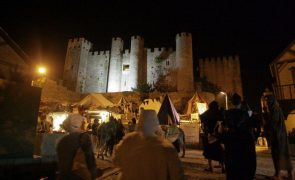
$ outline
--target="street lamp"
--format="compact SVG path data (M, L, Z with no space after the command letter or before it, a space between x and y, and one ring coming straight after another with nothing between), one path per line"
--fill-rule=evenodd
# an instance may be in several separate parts
M219 92L224 95L225 95L225 100L226 106L226 110L228 110L228 97L226 92Z
M46 69L45 67L41 66L40 67L39 66L37 70L40 75L45 75L47 70Z

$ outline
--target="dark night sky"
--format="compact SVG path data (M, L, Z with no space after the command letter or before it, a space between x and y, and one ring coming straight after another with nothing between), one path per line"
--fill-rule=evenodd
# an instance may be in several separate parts
M27 53L36 64L40 62L50 67L50 77L61 78L68 38L83 37L94 43L94 50L109 50L111 45L111 38L117 36L123 37L125 44L125 48L129 48L131 35L142 35L145 39L145 47L175 47L175 34L183 31L191 32L193 36L194 59L195 65L200 57L207 57L229 55L240 55L243 85L245 99L254 107L258 106L259 98L263 88L271 83L268 65L295 38L295 0L284 1L260 0L256 2L243 3L236 0L224 0L215 2L211 0L201 1L154 1L128 1L119 0L97 1L36 1L11 1L1 2L0 25Z

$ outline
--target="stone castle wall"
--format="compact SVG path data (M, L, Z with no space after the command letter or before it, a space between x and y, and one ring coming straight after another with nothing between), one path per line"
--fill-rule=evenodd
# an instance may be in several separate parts
M67 103L72 104L70 103L75 103L80 101L80 93L68 90L68 89L55 81L48 79L47 79L45 84L43 88L42 87L41 101L44 102L52 102Z
M161 74L164 75L170 76L174 73L169 74L169 72L171 72L176 69L176 65L175 52L172 48L167 49L162 47L163 48L146 49L147 53L147 83L152 84L152 85L156 83L158 79ZM170 78L168 77L167 77L168 79Z
M192 57L193 59L192 46L192 37L190 33L181 33L176 35L176 56L177 62L176 60L177 74L177 91L193 91L194 89L195 88L191 85L194 84L193 71L193 64Z
M206 77L208 81L216 85L221 88L221 90L227 93L237 93L243 96L242 85L240 69L240 64L239 57L237 56L231 56L227 57L210 58L200 59L199 61L200 77Z
M129 63L130 57L130 53L129 49L126 49L123 55L122 62L122 69L121 86L121 91L128 91L130 90L129 83L129 79L130 65L130 61Z
M142 66L143 62L144 48L144 39L139 36L132 36L131 39L130 58L130 68L129 79L130 91L132 88L136 88L138 84L144 83L144 81L142 77L142 72L141 72L143 67Z
M110 54L109 51L100 51L99 54L96 50L95 52L89 52L88 60L87 61L87 66L85 84L84 91L87 92L104 92L106 91L107 81L108 71L107 71L109 63L109 58Z
M141 84L148 83L153 85L157 82L160 75L166 76L166 80L171 86L176 87L179 81L179 91L194 91L193 81L192 48L191 34L187 33L182 33L177 35L176 40L176 52L171 48L168 49L164 48L144 49L144 39L139 36L132 36L130 51L127 49L123 51L124 41L120 38L113 38L112 43L111 52L105 51L105 57L97 55L97 52L91 52L92 44L83 38L75 39L69 41L64 72L64 85L70 89L80 93L101 92L114 92L129 91ZM156 59L161 60L156 62ZM105 69L100 69L100 67Z
M77 38L69 40L68 45L65 63L64 68L64 73L63 77L64 81L64 85L70 89L75 91L78 92L83 92L84 90L85 85L86 69L87 65L88 55L89 52L92 47L92 44L88 41L83 38Z
M118 82L121 82L122 70L122 60L123 44L123 40L120 38L113 38L112 41L111 53L110 62L109 74L108 87L108 92L119 92L121 88L121 83Z

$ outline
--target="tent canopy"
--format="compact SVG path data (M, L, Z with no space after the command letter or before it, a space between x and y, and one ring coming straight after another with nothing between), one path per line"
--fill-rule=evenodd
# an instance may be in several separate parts
M121 97L117 104L118 106L119 104L119 106L128 104L128 101L123 97Z
M159 111L158 114L159 123L162 125L168 125L169 123L174 124L180 124L180 118L171 100L168 95L165 95L164 101L163 101Z
M96 107L103 108L112 107L115 105L112 102L107 99L101 94L96 93L92 93L88 95L79 102L79 106L80 105L88 107Z
M188 101L185 109L184 114L188 115L192 113L195 113L199 111L198 108L197 103L205 103L207 104L205 100L196 92L195 93L192 98Z

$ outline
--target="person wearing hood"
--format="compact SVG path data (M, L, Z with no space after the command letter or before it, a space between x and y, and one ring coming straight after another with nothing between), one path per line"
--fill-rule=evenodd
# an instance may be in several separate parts
M268 94L264 96L264 97L267 107L266 106L267 114L266 120L270 126L269 130L270 138L270 142L272 158L275 170L275 172L274 177L278 177L279 175L280 170L284 170L288 171L288 179L292 179L292 166L290 157L289 152L288 141L287 132L285 124L285 119L282 110L279 105L279 104L273 94Z
M163 133L159 124L156 112L153 110L143 110L140 115L137 130L133 132L126 135L115 148L113 156L113 161L114 165L119 167L121 171L120 179L125 180L135 180L139 179L144 180L157 179L166 180L164 179L174 180L178 180L185 179L182 165L178 156L178 154L173 145L167 140L163 137Z
M72 180L79 179L83 179L88 180L97 178L97 172L96 164L92 147L91 139L89 134L84 132L82 127L83 125L84 117L81 115L83 110L79 109L79 114L71 114L64 122L62 126L69 133L63 137L59 142L57 146L58 165L59 175L59 179L63 180L74 179Z

